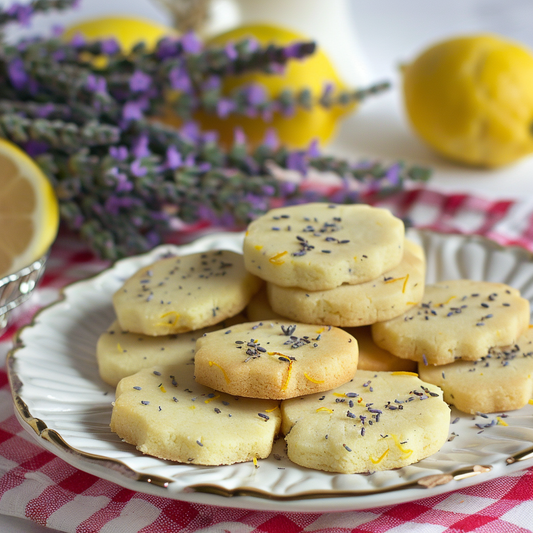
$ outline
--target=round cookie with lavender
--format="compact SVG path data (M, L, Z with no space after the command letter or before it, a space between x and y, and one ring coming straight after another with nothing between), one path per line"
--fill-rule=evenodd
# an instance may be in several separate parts
M248 271L272 283L286 287L298 287L312 291L332 289L345 283L354 284L371 280L399 265L403 255L404 223L386 210L365 205L339 205L323 203L307 204L274 209L251 223L246 233L243 246L245 264Z
M510 346L493 348L483 357L476 361L456 361L447 365L437 366L426 366L419 363L419 374L421 379L439 386L444 392L444 400L461 411L472 414L480 413L492 413L519 409L525 406L533 395L533 328L530 326L526 333L517 339L516 343Z
M301 466L320 470L350 474L395 469L414 463L437 452L447 440L450 420L450 410L442 397L442 391L433 385L424 383L414 374L407 372L380 372L358 371L353 380L334 390L282 402L282 432L286 437L288 458Z
M415 361L400 358L381 348L375 344L372 338L371 330L370 326L362 326L360 327L346 328L346 331L352 335L357 340L359 351L358 366L358 370L379 371L403 371L416 372L418 366Z
M225 330L208 333L197 340L195 358L195 375L197 382L223 392L245 397L269 399L285 399L331 389L352 379L357 369L358 349L356 340L346 332L336 327L325 327L274 321L242 323Z
M281 423L280 412L277 401L241 399L209 389L195 382L191 366L184 364L147 368L120 381L117 387L110 425L112 431L143 453L164 459L190 464L211 465L230 464L268 457Z
M440 282L426 287L422 303L413 308L403 315L385 322L380 322L372 325L372 334L375 343L399 357L434 365L448 364L458 359L473 361L479 359L487 354L492 347L513 344L528 328L530 314L528 301L520 296L519 291L505 284L481 281L462 280Z
M217 330L244 321L243 315L238 315L211 327L196 331L165 336L151 336L123 331L118 322L114 321L108 329L98 339L96 350L96 356L100 377L108 384L116 386L121 379L137 372L144 368L148 368L157 365L165 365L183 363L188 363L193 367L196 341L203 333Z
M294 287L285 287L272 283L267 283L267 290L269 301L274 311L292 320L313 324L325 324L342 327L351 327L367 325L399 316L422 300L425 282L425 259L422 247L405 239L403 258L398 266L370 281L357 284L345 284L329 290L311 291Z
M148 335L166 335L196 330L218 323L241 312L263 284L260 279L246 271L242 255L227 250L218 250L188 255L165 258L141 269L126 281L122 287L113 295L113 303L118 320L122 329L126 331Z

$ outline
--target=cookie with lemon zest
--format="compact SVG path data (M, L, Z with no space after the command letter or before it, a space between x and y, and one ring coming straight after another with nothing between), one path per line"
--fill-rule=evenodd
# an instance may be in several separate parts
M141 269L129 278L113 297L113 305L122 330L156 336L173 334L196 330L216 324L241 312L263 284L260 279L246 271L242 255L227 250L218 250L175 257L167 257Z
M193 366L193 361L196 341L203 333L220 329L245 320L241 314L210 327L192 332L162 336L151 336L123 331L116 319L105 332L100 335L96 348L96 356L100 377L108 384L116 386L120 380L141 370L156 365L168 365L188 362Z
M283 287L275 283L267 283L268 298L273 311L293 320L306 323L332 325L342 327L362 326L394 318L404 313L422 300L425 283L425 259L422 247L405 239L403 258L398 266L373 280L357 284L345 284L329 290L311 291L295 287Z
M222 393L196 383L193 376L193 366L185 363L175 365L151 367L121 380L118 385L111 420L111 428L120 438L133 445L141 452L160 458L189 464L210 465L230 464L268 457L280 426L281 415L276 403L271 400L241 399Z
M357 371L358 349L356 340L348 333L338 328L276 321L263 321L239 324L217 331L208 333L197 339L195 358L195 375L198 382L217 390L244 397L275 399L284 399L331 389L350 380Z
M477 361L456 361L447 365L437 366L426 366L419 363L419 374L421 379L439 386L444 392L444 399L461 411L473 414L480 412L485 413L493 413L523 408L533 395L533 328L529 328L514 344L504 347L492 348L487 354Z
M353 380L332 391L281 401L282 432L285 436L288 456L290 460L302 466L319 470L351 474L398 468L414 463L437 452L447 440L450 420L450 409L443 399L441 389L407 373L401 375L385 372L372 372L359 370Z
M267 281L283 287L297 287L312 291L333 289L345 283L354 284L369 281L399 265L403 255L404 235L403 222L384 209L371 207L367 205L342 205L322 203L311 203L274 209L252 222L248 227L243 246L246 267L248 271Z
M426 287L422 302L399 317L372 325L372 336L377 345L399 357L428 364L441 365L451 363L457 359L476 360L486 355L492 347L513 344L528 328L530 314L528 301L520 296L519 291L505 284L482 281L465 280L441 281Z

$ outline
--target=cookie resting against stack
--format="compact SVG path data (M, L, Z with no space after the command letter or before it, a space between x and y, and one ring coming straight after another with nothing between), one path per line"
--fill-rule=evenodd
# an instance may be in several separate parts
M421 301L424 285L425 260L420 247L405 240L403 223L384 210L363 206L310 204L271 211L250 225L244 240L244 256L221 251L164 259L135 273L113 297L117 320L98 342L98 361L102 377L109 383L119 382L110 425L119 436L145 453L178 462L211 465L248 461L267 457L280 428L286 440L288 457L299 465L330 471L352 473L396 468L410 464L436 452L447 439L450 413L439 389L420 380L411 372L414 362L393 356L372 343L366 327L356 327L403 313ZM305 316L305 320L279 318L289 306L273 309L269 300L273 281L281 288L292 292L295 279L305 293L324 293L342 311ZM324 321L338 314L348 317L339 327ZM362 359L369 371L358 369L359 351L357 336L362 339ZM349 299L357 300L349 313L346 306ZM248 322L238 313L249 312ZM260 285L267 279L268 293Z
M418 362L418 371L421 379L437 385L443 389L445 400L462 411L469 413L488 413L518 409L527 403L533 392L533 338L529 324L530 316L529 302L520 295L519 291L504 284L466 280L451 280L427 286L423 300L420 304L401 316L372 326L373 339L377 345L404 359Z

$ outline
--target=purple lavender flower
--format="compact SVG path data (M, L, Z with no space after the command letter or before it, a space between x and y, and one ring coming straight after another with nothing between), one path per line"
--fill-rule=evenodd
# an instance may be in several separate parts
M172 68L169 73L169 81L172 88L176 90L187 92L191 91L192 85L190 78L186 69L182 66Z
M130 90L133 92L140 92L145 91L151 86L152 80L150 76L141 71L137 70L131 77L129 81Z
M139 120L143 118L143 111L145 104L141 101L127 101L124 105L122 112L122 116L126 121L131 120Z
M120 145L118 146L111 146L109 149L109 154L115 159L119 161L123 161L127 159L128 155L128 150L126 146Z
M217 107L216 112L218 117L223 118L223 119L229 116L235 109L235 105L233 101L229 99L225 98L220 98L217 103Z
M200 40L196 36L193 32L188 32L180 39L183 49L186 53L194 54L199 53L202 49L202 44Z
M295 151L288 154L286 162L286 167L291 170L295 170L300 172L305 176L307 172L307 167L306 158L304 153L299 151Z
M143 177L147 172L148 171L146 167L143 167L140 159L136 159L131 163L130 168L130 170L133 175L137 177Z
M101 76L97 76L93 74L89 74L87 77L85 86L89 91L97 93L103 93L107 92L107 82L105 78Z
M264 87L260 84L251 84L246 88L245 92L247 99L248 103L255 106L262 104L266 99L266 91Z
M116 54L120 52L120 47L117 41L113 38L109 38L101 41L101 48L103 53L107 55L112 55Z
M386 175L386 179L393 185L398 185L400 182L400 171L401 169L399 164L393 164L387 171Z
M60 37L64 32L64 27L58 24L54 24L51 30L53 38L54 37Z
M234 131L234 145L242 145L246 144L246 137L244 132L242 128L237 127Z
M221 81L219 76L210 76L202 85L202 89L205 91L220 89Z
M167 148L166 155L166 167L173 170L182 166L183 166L183 161L181 153L177 149L173 144Z
M74 35L70 41L70 44L75 48L79 48L85 46L86 42L86 40L83 35L79 32Z
M237 59L238 55L238 53L233 42L229 42L225 45L224 49L227 56L230 61Z
M273 150L277 148L279 145L279 138L278 138L276 130L273 128L268 128L265 134L265 137L263 141L263 144L269 148Z
M200 130L198 124L194 122L190 121L183 125L180 131L184 138L194 142L198 141L200 137Z
M6 13L17 18L17 21L23 26L28 27L30 24L31 16L33 15L33 11L31 5L24 5L16 3L10 6L6 11Z
M169 37L165 37L158 42L156 51L156 55L158 59L163 60L179 55L181 48L179 40L174 38Z
M321 154L319 148L319 144L317 139L313 139L310 144L307 150L307 153L308 157L312 158L316 158L321 156Z
M16 58L9 62L8 69L8 75L10 80L12 84L15 89L19 90L23 89L26 85L28 81L28 76L25 69L23 60L20 58Z
M128 192L132 191L134 187L133 183L129 181L127 175L123 173L119 173L116 175L117 181L116 188L116 192Z
M142 158L147 157L152 154L149 149L149 137L145 134L140 134L135 140L131 149L131 151L134 157L139 159Z

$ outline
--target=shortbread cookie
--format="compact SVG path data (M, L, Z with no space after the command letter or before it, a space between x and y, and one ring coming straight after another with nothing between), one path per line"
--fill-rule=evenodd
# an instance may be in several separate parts
M519 291L504 284L498 283L464 280L456 280L442 282L426 287L423 302L403 315L388 321L372 324L372 336L377 345L400 357L430 364L440 365L450 363L457 359L476 360L486 355L492 347L513 344L519 336L527 330L529 322L529 302L520 296Z
M262 287L257 294L254 295L247 306L245 311L248 321L252 322L264 320L277 320L286 321L286 318L282 317L280 314L273 311L268 299L266 287Z
M302 466L320 470L352 474L398 468L414 463L438 451L447 440L450 420L450 409L442 398L442 391L433 385L422 382L415 374L398 372L394 373L358 371L354 380L330 392L282 401L282 431L285 435L289 460Z
M271 321L240 324L227 329L209 333L199 338L196 345L195 364L195 376L199 383L227 393L247 397L271 399L283 399L331 389L352 379L357 369L358 349L356 340L346 332L337 328Z
M238 398L214 391L195 382L193 376L193 366L182 364L145 369L120 381L117 390L111 418L111 430L127 442L134 445L141 452L161 458L190 464L213 465L231 464L266 457L270 454L273 441L279 430L281 418L277 402L266 400L254 400Z
M165 258L139 270L113 295L113 302L118 320L122 330L149 335L166 335L196 330L215 324L242 311L262 284L261 280L245 270L242 255L229 251L219 250L176 257Z
M354 328L346 328L346 331L352 335L357 340L359 349L358 366L358 370L379 371L405 371L416 372L418 364L414 361L399 358L376 345L373 341L370 326L363 326Z
M426 366L420 363L419 368L420 378L442 388L445 400L460 410L472 414L479 412L490 413L519 409L526 405L533 394L533 330L530 326L526 333L520 337L514 345L510 346L491 349L489 353L477 361L459 361L443 366Z
M375 279L364 283L354 284L344 284L331 290L311 291L293 287L284 287L268 282L267 289L269 301L274 311L292 320L313 324L325 324L342 327L350 327L367 325L397 317L421 301L424 293L425 269L425 261L423 249L418 244L405 240L403 259L398 266Z
M399 264L403 255L404 227L403 222L386 210L365 205L338 205L323 203L307 204L274 209L251 223L246 233L243 246L246 268L252 273L268 281L281 286L299 287L310 291L331 289L345 283L361 283L375 278Z
M196 340L205 333L245 321L243 315L238 315L211 327L196 331L166 336L151 336L123 331L117 321L113 322L106 332L101 335L97 343L96 354L98 367L101 378L110 385L116 386L121 379L137 372L144 368L149 368L156 365L178 364L184 362L189 362L193 363Z

